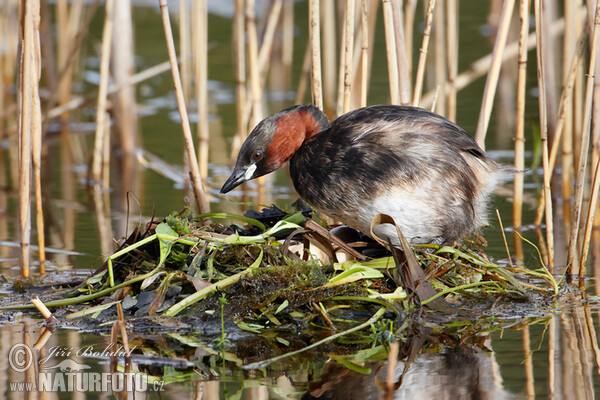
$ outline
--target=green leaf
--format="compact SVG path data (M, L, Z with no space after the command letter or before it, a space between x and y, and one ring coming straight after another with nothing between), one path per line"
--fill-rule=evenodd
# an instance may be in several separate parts
M280 306L277 309L274 314L276 314L280 312L285 309L288 305L289 304L288 300L284 300Z
M176 231L171 228L167 223L162 223L157 226L155 230L159 241L160 257L158 265L160 266L163 265L170 253L175 240L179 237Z
M199 215L196 219L210 218L217 219L227 219L234 220L246 223L255 226L259 228L264 232L266 229L265 225L261 222L255 219L244 216L226 213L220 212L222 213L207 213Z

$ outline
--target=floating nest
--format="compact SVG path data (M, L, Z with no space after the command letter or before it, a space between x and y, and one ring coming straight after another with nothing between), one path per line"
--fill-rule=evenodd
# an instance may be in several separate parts
M558 290L558 282L544 267L534 271L509 262L495 262L484 255L482 238L473 238L455 246L409 246L399 231L405 251L381 244L347 227L326 228L312 218L310 209L295 203L293 211L283 211L274 206L242 216L214 213L192 217L189 210L173 213L161 221L152 220L141 230L134 231L102 267L74 288L55 285L51 291L33 292L34 288L20 287L25 296L35 293L61 323L96 333L108 332L116 319L124 320L130 334L141 334L139 347L159 333L162 342L166 337L182 346L197 346L201 341L209 354L228 351L228 359L248 368L257 368L327 343L330 351L354 352L385 345L414 333L425 319L441 341L460 340L484 329L515 324L515 314L528 321L544 318ZM15 302L14 298L0 307L3 311L32 307L29 301ZM394 223L388 217L380 216L373 223ZM244 357L232 349L244 349Z

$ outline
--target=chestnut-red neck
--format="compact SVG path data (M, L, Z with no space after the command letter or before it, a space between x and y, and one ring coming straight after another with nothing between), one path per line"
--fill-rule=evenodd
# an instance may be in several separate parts
M269 166L275 169L280 167L291 158L303 143L327 127L328 122L326 118L316 107L309 106L292 109L284 113L276 119L276 129L273 138L266 151L266 159Z

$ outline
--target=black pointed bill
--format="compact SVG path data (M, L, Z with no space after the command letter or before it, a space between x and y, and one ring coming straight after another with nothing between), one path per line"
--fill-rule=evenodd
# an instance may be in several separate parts
M223 194L227 193L236 187L248 180L252 179L256 168L256 164L252 164L248 166L240 168L235 168L230 176L221 188L220 193Z

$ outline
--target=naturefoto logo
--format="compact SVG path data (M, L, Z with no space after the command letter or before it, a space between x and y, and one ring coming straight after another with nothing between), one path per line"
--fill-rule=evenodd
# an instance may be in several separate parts
M48 349L48 355L37 362L38 366L35 382L10 382L10 391L21 392L123 392L163 391L163 381L156 381L149 382L148 375L137 372L117 372L113 373L103 372L93 372L91 366L74 360L70 358L65 358L56 363L58 357L79 357L83 354L99 356L116 356L131 355L123 352L121 347L116 349L109 346L99 351L90 346L79 349L66 348L57 346ZM32 368L36 359L36 351L24 344L16 344L9 350L9 364L14 371L22 373Z

